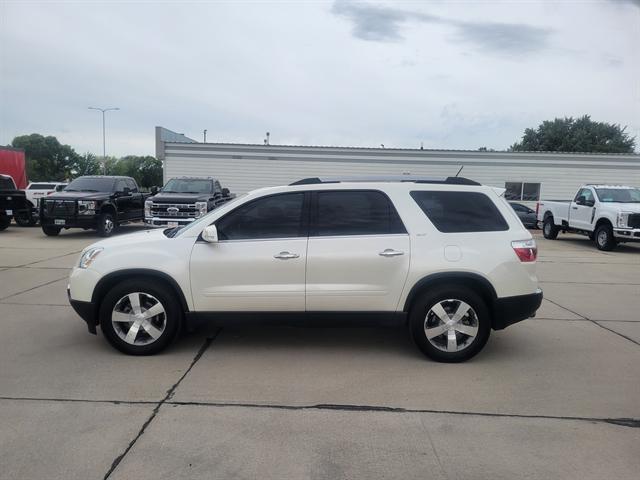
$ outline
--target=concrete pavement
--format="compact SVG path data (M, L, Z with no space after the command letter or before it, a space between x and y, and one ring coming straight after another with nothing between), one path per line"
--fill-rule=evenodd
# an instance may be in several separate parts
M404 330L308 328L209 328L184 337L161 356L143 358L127 357L110 348L101 336L92 336L65 300L66 275L82 248L98 239L92 232L64 232L57 238L46 238L38 228L23 229L13 226L0 234L0 473L0 479L51 478L172 478L458 478L462 479L499 478L638 478L640 429L640 245L626 245L613 252L600 252L583 237L561 236L555 242L538 238L540 250L539 274L546 299L537 317L493 334L485 350L471 362L458 365L437 364L422 358ZM133 225L120 234L141 229Z

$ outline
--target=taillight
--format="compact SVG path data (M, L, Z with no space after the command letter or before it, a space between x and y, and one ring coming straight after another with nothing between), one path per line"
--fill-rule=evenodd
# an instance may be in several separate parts
M537 257L537 246L535 240L529 239L530 240L512 241L511 244L513 249L516 254L521 262L532 262L536 261Z

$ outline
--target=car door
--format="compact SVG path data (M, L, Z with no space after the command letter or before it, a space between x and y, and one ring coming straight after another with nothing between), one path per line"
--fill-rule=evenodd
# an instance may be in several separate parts
M409 269L410 253L410 239L390 199L383 192L372 190L334 190L314 192L311 205L312 211L307 257L306 311L395 311Z
M130 179L126 179L125 182L127 187L129 187L131 194L130 207L129 214L129 218L137 220L144 218L144 198L142 193L140 193L134 180Z
M115 201L117 208L117 215L120 220L126 220L130 218L131 202L131 194L125 194L125 188L129 188L128 187L124 179L117 179L115 186L115 190L116 196Z
M591 225L594 211L595 199L593 192L590 188L583 188L578 191L572 203L571 202L569 223L571 227L589 231L593 229Z
M215 222L218 232L219 241L213 244L197 240L192 251L190 270L193 299L196 311L305 311L305 277L308 228L308 194L302 192L271 195L253 200L241 205Z

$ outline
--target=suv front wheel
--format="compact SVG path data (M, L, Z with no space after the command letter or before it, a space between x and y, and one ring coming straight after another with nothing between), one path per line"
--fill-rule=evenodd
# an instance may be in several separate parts
M182 314L175 299L175 294L161 282L145 278L126 280L112 288L105 297L101 305L99 315L101 328L106 338L114 347L123 352L132 355L151 355L159 352L168 346L177 336L180 330Z
M414 304L409 315L410 327L413 339L422 352L431 359L441 362L453 363L460 362L470 359L482 349L489 338L491 326L489 314L486 304L479 295L467 287L449 286L443 286L434 289L419 298Z

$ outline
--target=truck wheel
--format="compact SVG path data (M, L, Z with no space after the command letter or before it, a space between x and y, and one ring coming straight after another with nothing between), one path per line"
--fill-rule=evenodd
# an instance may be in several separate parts
M104 213L100 215L98 221L97 230L99 235L102 237L107 237L111 236L116 227L114 216L110 213Z
M1 215L0 218L0 231L5 230L9 226L11 221L10 217L9 217L5 215Z
M491 327L491 321L487 307L481 297L473 291L463 286L447 285L434 289L417 300L411 309L409 316L410 329L414 341L420 350L428 357L439 362L454 363L460 362L470 359L482 349L489 338Z
M61 230L61 227L52 226L50 225L42 225L42 231L48 236L58 236Z
M617 243L615 239L611 225L605 223L601 225L596 229L595 234L595 242L598 249L605 251L610 251L614 249Z
M182 315L179 305L175 300L175 293L161 282L146 278L137 278L125 281L112 288L105 297L100 307L99 316L101 328L106 338L114 347L122 352L132 355L151 355L159 352L167 347L178 335L180 330Z
M30 227L35 225L36 221L30 210L26 212L22 211L15 214L14 219L17 224L22 227Z
M544 238L553 240L557 238L560 229L554 224L553 216L549 216L544 220L543 227L543 234Z

